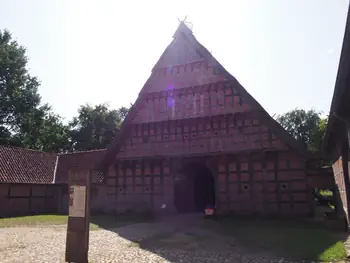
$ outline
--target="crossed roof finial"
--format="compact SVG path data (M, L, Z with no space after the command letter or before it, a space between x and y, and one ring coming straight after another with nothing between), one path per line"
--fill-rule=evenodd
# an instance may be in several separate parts
M187 16L187 14L183 20L180 20L178 17L178 21L184 23L186 22Z
M185 25L191 30L192 30L193 26L194 25L190 22L185 21L187 20L187 14L183 20L181 20L178 18L179 23L180 21L180 25L181 23Z

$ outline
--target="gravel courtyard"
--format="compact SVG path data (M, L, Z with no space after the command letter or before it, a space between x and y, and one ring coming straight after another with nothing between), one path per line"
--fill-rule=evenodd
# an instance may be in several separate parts
M254 262L269 263L278 262L292 263L296 261L291 261L268 254L253 252L236 244L234 238L224 237L215 232L205 230L196 226L196 220L175 220L149 223L140 223L109 230L102 229L90 232L90 239L89 262L184 262ZM66 226L51 226L37 227L20 227L0 228L0 263L15 262L64 262Z

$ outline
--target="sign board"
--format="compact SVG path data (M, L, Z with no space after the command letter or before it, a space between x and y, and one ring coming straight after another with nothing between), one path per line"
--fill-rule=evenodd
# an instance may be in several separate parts
M75 185L71 185L69 193L70 193L69 213L69 217L85 217L85 213L86 201L85 203L86 195L86 186Z
M91 172L89 169L71 168L69 171L69 211L67 231L65 262L88 263L89 227L89 202L91 178Z

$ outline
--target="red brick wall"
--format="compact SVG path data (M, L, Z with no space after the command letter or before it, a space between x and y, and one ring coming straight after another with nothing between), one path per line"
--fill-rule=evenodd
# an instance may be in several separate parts
M118 157L121 158L131 158L149 156L178 156L201 155L215 153L233 152L264 149L288 149L286 145L279 139L273 131L260 121L257 114L249 113L242 113L241 115L219 116L208 118L204 118L144 124L136 124L131 126L131 133L129 138L125 140Z
M206 90L211 87L209 85L214 86L216 85L212 83L218 82L225 81L225 77L217 72L213 65L210 65L207 61L203 60L190 63L183 65L178 65L171 68L167 65L163 68L158 68L152 72L151 81L145 84L143 91L150 93L162 92L171 91L177 91L180 89L191 87L196 87L196 91L200 92L202 86L207 88ZM222 83L218 83L219 85Z
M129 161L120 162L110 167L106 177L107 181L106 192L108 201L105 207L105 211L113 213L123 213L129 211L164 210L160 208L163 204L167 204L166 210L172 209L173 198L172 194L173 190L173 178L170 172L170 163L165 160L161 161L157 160Z
M197 159L208 167L208 159L210 168L216 181L216 203L219 213L225 214L231 212L238 214L250 214L254 213L261 214L306 215L311 214L311 194L304 169L304 164L298 155L292 152L277 152L268 154L261 153L215 156L198 159L190 158L186 159L152 160L135 161L129 160L120 161L115 167L114 171L109 174L107 182L109 190L109 197L110 211L120 213L130 210L144 210L149 209L155 211L174 212L174 177L183 164ZM166 209L161 209L162 204L166 204Z
M337 190L339 194L341 201L341 205L342 205L341 209L343 209L343 211L348 221L348 206L347 201L346 188L344 178L344 174L342 157L340 156L338 160L334 162L332 167L335 180L337 186Z
M290 152L275 152L277 153L265 154L259 153L247 155L243 154L222 159L219 163L218 175L219 193L219 199L218 206L222 213L229 212L240 214L250 214L254 213L259 214L306 215L311 214L311 194L302 161L297 155Z
M134 123L143 123L165 121L175 120L188 118L214 116L240 112L247 112L252 108L244 101L242 97L231 84L223 82L224 83L219 83L183 89L176 89L170 88L165 91L159 92L148 93L144 99L137 105L138 109L132 121Z
M212 159L214 176L217 180L217 203L219 210L223 212L250 213L307 214L311 212L311 195L306 177L303 162L297 154L290 152L290 148L267 123L259 111L254 111L232 83L222 82L214 84L182 89L173 88L160 92L153 90L145 95L145 99L137 106L136 115L131 117L130 131L116 158L116 165L107 179L107 190L110 210L121 212L131 209L159 209L163 203L173 209L174 175L180 167L174 168L174 164L181 157L184 161L200 156L207 159ZM213 155L223 155L222 160L215 159ZM262 154L262 152L275 152L276 154Z
M106 210L107 205L110 200L108 200L107 195L106 186L104 185L95 185L93 184L91 188L91 189L90 210L92 214L95 214L104 213Z
M14 216L34 214L51 213L57 213L59 209L59 197L62 186L54 185L30 184L0 184L0 217Z

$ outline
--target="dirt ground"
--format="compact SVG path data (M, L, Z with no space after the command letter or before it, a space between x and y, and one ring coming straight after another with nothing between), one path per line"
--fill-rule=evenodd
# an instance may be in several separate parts
M257 262L266 263L280 262L290 263L295 262L262 251L258 252L237 244L234 237L223 236L216 232L207 230L199 226L202 216L192 215L190 216L179 216L154 222L133 224L113 229L103 229L90 232L89 262L180 262L184 263L197 262ZM15 262L64 262L66 226L54 226L18 227L0 228L0 263Z

